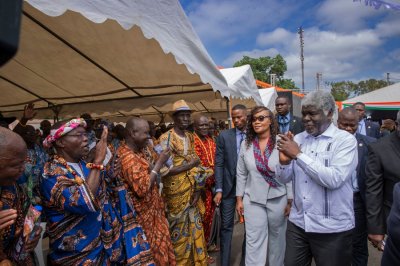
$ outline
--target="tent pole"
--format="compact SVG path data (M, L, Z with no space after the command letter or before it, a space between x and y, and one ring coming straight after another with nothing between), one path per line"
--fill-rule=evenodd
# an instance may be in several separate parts
M231 115L230 100L228 97L225 97L226 101L227 115L228 122L229 128L230 130L232 127L232 120Z
M60 106L52 105L51 108L54 114L53 121L55 123L59 121L59 114L62 108L62 106Z

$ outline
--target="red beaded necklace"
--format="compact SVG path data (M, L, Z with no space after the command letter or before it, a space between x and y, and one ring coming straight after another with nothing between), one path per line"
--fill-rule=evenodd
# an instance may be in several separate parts
M212 140L206 137L206 142L208 147L205 146L203 142L199 137L197 134L194 134L195 141L198 143L200 143L201 148L204 152L205 154L205 158L207 162L210 167L214 167L214 160L213 145ZM201 154L198 155L201 156Z
M73 168L69 166L65 159L57 155L55 155L54 158L55 161L60 164L64 166L74 177L75 182L79 185L82 185L84 183L84 179L80 176L78 174Z

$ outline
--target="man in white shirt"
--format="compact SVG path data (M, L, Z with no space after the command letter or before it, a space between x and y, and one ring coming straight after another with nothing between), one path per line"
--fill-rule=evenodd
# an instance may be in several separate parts
M285 266L310 265L313 256L317 265L327 266L332 265L351 265L352 247L352 231L354 224L353 193L351 179L353 173L356 169L358 160L357 155L357 141L353 135L334 126L332 119L335 109L335 102L330 93L325 91L314 91L305 96L302 102L302 114L305 131L293 137L289 135L280 135L281 139L277 144L280 151L280 164L276 170L277 178L282 182L293 181L293 188L294 198L288 222L285 261Z

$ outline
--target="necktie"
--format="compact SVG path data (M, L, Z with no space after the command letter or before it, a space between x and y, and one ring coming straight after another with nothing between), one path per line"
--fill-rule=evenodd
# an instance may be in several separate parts
M362 134L362 127L363 125L360 121L358 125L358 130L357 130L359 134Z
M237 148L237 154L239 154L240 148L243 141L245 137L245 133L243 132L240 133L240 137L239 146Z
M245 133L243 132L241 132L240 144L241 146L241 144L244 139Z
M286 130L288 123L289 125L288 118L285 116L279 116L278 122L279 124L281 133L286 133L287 130Z

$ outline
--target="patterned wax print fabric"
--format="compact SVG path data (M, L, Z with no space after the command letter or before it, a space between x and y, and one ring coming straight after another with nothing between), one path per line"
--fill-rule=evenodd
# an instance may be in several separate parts
M138 153L134 152L124 143L118 150L118 154L121 161L121 171L125 186L133 203L134 208L138 215L138 221L142 226L150 244L154 259L156 265L176 265L174 252L169 232L168 222L165 215L165 208L163 200L159 193L159 188L155 183L150 189L150 165L152 158L149 148L142 152Z
M41 205L38 190L38 185L40 176L43 171L44 166L49 157L48 155L42 147L36 144L35 144L33 149L28 149L27 158L25 162L25 168L23 174L18 178L17 182L22 188L25 195L30 199L26 201L26 204Z
M23 207L26 206L25 202L28 201L21 189L17 184L12 186L0 186L0 210L13 209L17 210L17 218L15 222L11 225L1 230L0 231L0 263L5 260L9 260L16 265L21 265L28 266L35 265L35 261L33 253L29 254L25 258L20 260L16 260L12 258L13 253L15 250L17 242L20 236L23 232L24 220L28 209Z
M117 139L119 138L114 138L111 142L111 144L110 143L109 147L111 150L113 153L117 151L120 146L126 142L123 140ZM110 146L112 147L111 149Z
M110 240L115 239L123 239L123 246L125 247L126 257L124 265L154 265L154 262L148 239L138 221L138 216L128 192L120 175L114 173L114 156L115 152L112 147L108 146L113 154L113 160L110 160L106 167L105 178L107 194L106 192L104 200L103 217L108 217L108 221L104 223L103 229L108 240L107 243L112 243L113 246L105 244L106 248L109 250L117 250L120 245L119 241L113 242ZM113 225L117 222L113 217L118 217L118 221L122 221L122 231L118 232Z
M207 137L202 139L196 134L194 134L194 138L195 150L201 161L201 165L205 167L213 170L214 168L216 145L215 141L211 137ZM209 242L210 232L212 221L215 209L215 204L213 200L213 190L215 186L215 179L214 174L208 178L207 178L205 186L205 213L203 217L203 224L204 232L206 243L210 244Z
M107 190L106 178L101 174L101 181L97 193L93 196L86 183L81 181L91 173L82 160L77 164L84 176L78 177L79 170L67 165L63 158L55 156L52 161L46 163L43 176L40 182L40 189L43 205L47 218L47 231L50 241L50 250L49 257L51 265L154 265L146 238L141 228L136 221L136 213L128 208L124 198L117 201L112 201L119 196Z
M163 195L166 201L167 207L167 216L170 226L171 239L174 247L177 265L207 265L207 253L201 217L201 213L204 214L204 204L200 198L196 206L192 206L190 203L194 193L204 188L206 178L212 174L212 170L197 166L188 171L172 176L167 176L163 177ZM184 138L179 136L171 129L162 135L159 140L164 149L168 146L170 148L174 167L183 165L191 160L191 158L197 158L194 148L193 134L186 132Z

